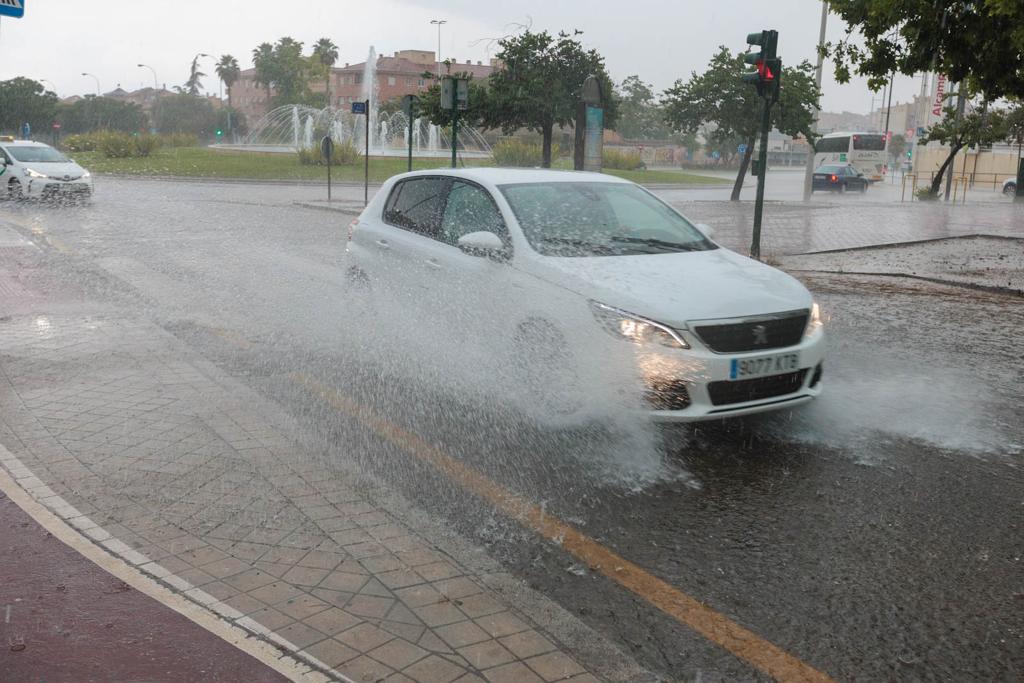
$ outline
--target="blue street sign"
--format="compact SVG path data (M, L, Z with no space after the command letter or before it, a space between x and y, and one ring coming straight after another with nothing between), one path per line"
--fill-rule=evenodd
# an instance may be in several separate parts
M713 159L717 160L721 158L721 153L716 150L712 152L712 155Z
M745 154L747 148L747 144L739 144L737 148L737 153L743 155L741 154Z
M0 16L8 16L16 18L21 18L24 14L24 6L25 0L0 0Z
M366 101L358 101L356 102L352 102L351 107L351 112L354 114L366 114Z

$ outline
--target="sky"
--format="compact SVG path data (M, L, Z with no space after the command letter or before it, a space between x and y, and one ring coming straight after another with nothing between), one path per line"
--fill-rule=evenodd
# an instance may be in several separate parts
M255 45L288 35L310 46L319 37L328 37L340 47L339 64L363 62L372 44L380 55L403 49L437 50L438 32L430 19L441 19L441 58L486 60L496 53L496 40L526 24L534 30L583 30L582 43L604 55L610 76L617 82L635 73L660 91L705 66L720 44L742 51L748 33L768 28L779 31L779 52L785 64L814 59L822 5L816 0L776 0L770 4L736 0L634 0L612 3L602 0L527 0L499 2L484 0L288 0L102 0L25 0L26 13L23 19L0 18L0 80L21 76L42 79L62 97L96 92L96 80L81 73L95 74L103 93L120 86L128 90L154 85L153 72L136 64L145 63L155 69L158 83L171 87L187 80L190 62L197 53L233 54L244 68L251 66L251 52ZM842 85L836 83L826 60L823 83L823 110L868 113L882 95L872 93L861 79ZM919 91L919 79L897 76L892 102L905 101ZM211 59L200 58L206 91L219 93ZM838 17L829 16L828 38L839 39L846 29Z

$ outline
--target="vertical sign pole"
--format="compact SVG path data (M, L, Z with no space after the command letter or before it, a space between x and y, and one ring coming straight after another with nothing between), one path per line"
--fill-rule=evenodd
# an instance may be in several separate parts
M409 118L408 135L408 160L407 169L410 173L412 170L413 146L413 135L414 121L412 115L412 108L410 105L408 120Z
M327 163L327 186L328 202L332 200L331 193L332 182L331 175L331 167L332 163L331 148L332 147L328 146Z
M451 163L451 168L455 169L457 165L457 139L458 117L458 110L457 106L452 109L453 116L452 121L452 140Z
M370 130L370 124L369 113L370 99L365 100L365 143L364 166L364 208L368 203L369 152Z
M768 143L768 136L770 128L770 110L772 102L771 97L766 97L764 103L759 156L759 169L754 217L752 241L750 252L751 257L760 260L760 241L765 185L765 178L768 167L767 161Z

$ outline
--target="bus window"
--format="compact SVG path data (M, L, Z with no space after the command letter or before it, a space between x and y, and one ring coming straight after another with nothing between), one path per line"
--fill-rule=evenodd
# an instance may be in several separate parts
M853 136L853 149L860 151L884 151L886 148L886 140L884 135L871 135L863 134Z
M842 136L844 137L826 137L819 140L815 146L815 151L819 153L845 153L849 151L850 137Z

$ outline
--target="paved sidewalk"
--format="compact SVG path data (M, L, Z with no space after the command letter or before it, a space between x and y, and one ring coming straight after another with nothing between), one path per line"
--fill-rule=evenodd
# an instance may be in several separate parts
M283 676L166 606L138 592L59 541L0 492L0 556L3 560L0 588L0 680L22 682L108 680L169 682L186 680L271 682L286 680Z
M191 353L179 340L149 322L103 316L25 315L0 320L0 440L48 488L101 528L86 532L167 585L322 670L357 681L595 681L544 626L510 605L516 594L500 595L492 586L503 583L499 568L471 569L366 494L354 479L299 447L287 436L294 426L275 406Z

